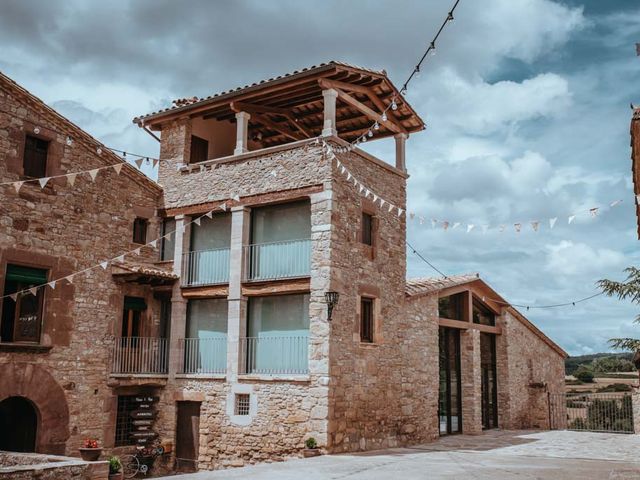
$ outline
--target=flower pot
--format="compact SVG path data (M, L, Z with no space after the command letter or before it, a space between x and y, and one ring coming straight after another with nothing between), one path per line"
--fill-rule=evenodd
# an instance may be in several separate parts
M322 455L321 454L321 450L317 448L312 449L306 448L304 449L303 450L303 456L306 458L314 457Z
M108 477L109 480L123 480L124 478L124 474L123 472L120 472L116 473L110 473Z
M83 460L88 461L97 461L99 458L102 452L102 448L80 448L79 450L81 456Z

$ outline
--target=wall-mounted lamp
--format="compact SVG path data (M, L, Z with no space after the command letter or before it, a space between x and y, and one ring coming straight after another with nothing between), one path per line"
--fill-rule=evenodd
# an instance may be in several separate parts
M325 300L327 304L328 310L328 321L331 321L332 317L332 312L334 308L338 303L339 299L339 292L329 291L325 293Z

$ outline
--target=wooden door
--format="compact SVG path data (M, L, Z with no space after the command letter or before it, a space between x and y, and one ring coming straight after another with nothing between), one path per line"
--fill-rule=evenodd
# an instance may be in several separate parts
M200 402L184 401L179 401L177 405L176 447L176 460L178 470L185 471L193 471L197 470L197 464L199 448L200 406Z

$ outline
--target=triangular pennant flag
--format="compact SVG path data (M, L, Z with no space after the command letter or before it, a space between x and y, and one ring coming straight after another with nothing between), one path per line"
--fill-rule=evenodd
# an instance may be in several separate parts
M123 163L121 163L113 165L113 168L116 173L117 174L119 175L123 165Z
M105 270L107 269L108 265L108 261L104 261L100 263L100 266Z
M393 204L389 204L388 211L389 212L391 212L393 210L394 206Z
M204 215L207 217L211 219L213 215L213 211L209 211L211 212L208 212Z
M455 229L461 225L461 223L459 222L454 222L453 227L452 225L452 229Z
M397 214L399 218L402 214L403 214L404 210L400 208L397 208Z
M36 296L37 295L38 287L33 287L29 289L29 292L34 296Z
M354 186L357 186L358 184L357 178L356 180L354 177L353 182L354 180Z
M172 235L176 232L169 232L168 234L164 235L164 239L165 238L170 241L172 237Z
M521 229L521 225L520 223L516 223L515 225L514 223L515 231L518 233L520 233Z
M359 193L362 193L365 189L365 188L361 183L359 186Z
M157 246L157 240L157 239L150 242L149 243L150 246L155 249Z
M371 191L367 189L365 189L365 198L368 198L369 195L371 195Z
M553 229L556 223L558 218L556 217L554 217L550 219L549 220L550 229Z
M224 211L228 210L227 209L226 203L227 202L223 203L218 207Z
M572 215L568 217L568 224L571 224L575 218L576 216L577 215Z
M176 165L176 170L179 171L183 168L184 164L183 163L179 163L177 164Z
M384 199L380 198L380 207L383 207L385 203L386 203Z
M16 191L17 194L24 183L23 181L17 181L19 182L14 182L13 185Z
M50 177L42 177L44 178L40 178L38 181L42 189L43 188L44 188L50 179Z
M340 167L342 164L340 160L338 158L337 160L337 167Z
M154 158L152 163L153 165L153 167L154 169L159 162L159 160L155 158Z
M535 232L537 232L538 231L540 222L538 221L532 221L531 224L532 227Z
M592 217L596 217L598 213L599 209L599 207L594 207L589 210L590 214Z
M447 221L443 221L442 223L443 225L443 229L446 231L447 230L449 226L449 222Z
M66 174L67 181L70 186L74 186L77 175L77 173Z
M124 262L125 260L125 255L123 255L125 254L121 255L115 258L114 260L118 262Z
M235 194L232 198L233 200L237 202L240 201L240 196L237 194Z
M95 182L95 180L99 171L99 169L92 169L94 170L90 170L88 173L91 178L92 181Z
M74 274L72 274L65 277L65 280L70 284L74 283L73 282Z
M352 176L350 172L348 172L347 176L347 180L350 181L352 177Z
M475 225L473 224L468 224L467 227L467 233L471 232L474 229Z
M378 198L379 197L375 194L373 194L373 199L374 203L377 202Z
M195 219L194 222L195 224L199 226L201 223L201 218L199 217Z
M55 289L56 285L56 280L55 280L48 282L48 286L52 289Z
M140 170L142 164L144 160L143 158L138 158L140 159L135 160L135 163Z
M9 297L15 302L17 302L18 293L12 293L14 294L10 294Z
M200 165L199 167L199 171L202 172L206 170L206 169L205 165Z
M614 207L620 204L621 202L622 204L622 200L616 200L610 203L610 207Z
M341 173L344 174L346 173L346 168L343 166L341 166Z
M141 248L139 247L132 251L136 255L140 255L141 253Z

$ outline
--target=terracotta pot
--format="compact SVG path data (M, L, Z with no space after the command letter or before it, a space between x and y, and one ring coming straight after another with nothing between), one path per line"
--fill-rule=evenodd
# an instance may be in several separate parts
M311 449L306 448L304 449L303 450L303 456L306 458L314 457L316 456L320 456L321 454L321 450L317 448Z
M116 473L110 473L108 477L109 480L122 480L124 479L124 475L123 472L120 472Z
M81 456L83 460L88 461L97 461L99 458L102 452L102 448L80 448L79 450Z

